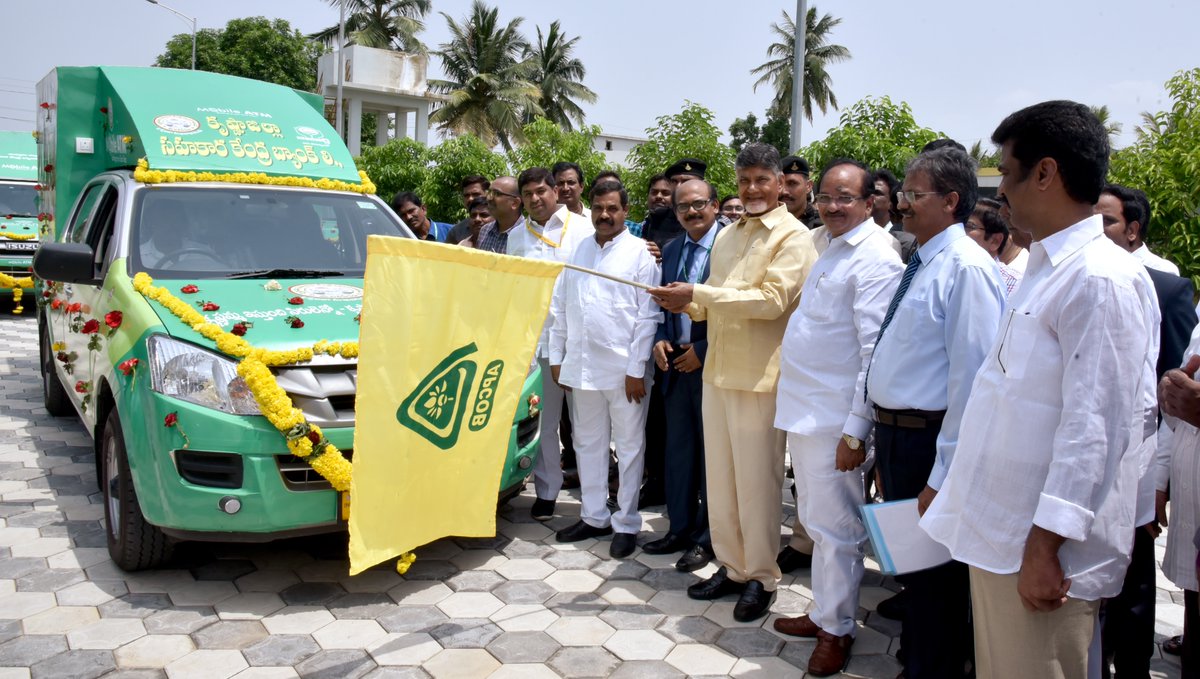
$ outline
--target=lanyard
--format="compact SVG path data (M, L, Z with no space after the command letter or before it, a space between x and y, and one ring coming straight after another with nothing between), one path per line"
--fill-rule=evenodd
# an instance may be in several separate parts
M681 277L689 283L694 285L698 282L703 270L703 266L696 267L699 259L698 253L693 255L693 268L698 270L694 279L691 273L684 271L685 261L681 258L677 277ZM703 252L706 257L710 256L711 248L706 248L698 243L694 243L697 249ZM685 240L684 244L685 246L689 243Z
M567 218L564 220L562 232L558 244L546 238L535 230L531 224L532 219L526 221L526 228L534 237L553 248L559 248L565 238L570 221L572 213L568 210Z

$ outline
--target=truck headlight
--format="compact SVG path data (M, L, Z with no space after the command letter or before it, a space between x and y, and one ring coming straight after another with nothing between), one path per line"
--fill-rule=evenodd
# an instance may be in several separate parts
M154 335L148 341L148 350L152 389L159 393L222 412L240 415L256 415L262 414L249 388L236 371L236 363L227 357L163 335Z

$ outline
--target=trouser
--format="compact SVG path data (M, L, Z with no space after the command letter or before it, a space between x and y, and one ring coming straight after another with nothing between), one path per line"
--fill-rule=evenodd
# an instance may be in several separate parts
M667 421L664 397L660 390L657 389L648 394L648 413L645 429L646 452L645 457L645 492L651 496L660 495L665 492L667 443L666 437ZM648 370L653 371L654 383L661 383L666 375L651 361Z
M534 468L534 484L537 498L547 500L555 500L561 490L563 479L559 433L560 419L565 404L570 409L571 395L564 392L553 380L548 359L539 357L537 360L541 370L542 386L543 392L541 401L542 411L540 423L540 453Z
M622 387L608 390L574 389L573 427L582 498L581 520L594 527L612 527L615 532L635 534L640 531L641 521L638 505L639 484L644 468L644 429L648 403L646 397L639 403L629 401ZM619 473L618 510L611 513L607 505L610 444L615 447Z
M711 537L709 532L702 411L702 371L683 373L673 371L663 377L667 380L663 400L666 425L665 468L665 493L670 533L711 549Z
M1183 635L1183 646L1181 656L1181 677L1193 677L1200 673L1200 596L1196 591L1184 590L1184 597L1185 613Z
M906 599L901 634L906 679L942 678L963 676L965 668L972 656L972 647L970 586L966 567L961 563L952 561L940 566L896 577L905 587ZM916 498L926 485L936 456L936 443L940 428L940 420L922 428L906 428L881 423L877 425L875 445L884 498L889 501Z
M979 679L1006 679L1016 677L1036 677L1040 679L1085 679L1088 671L1088 652L1095 630L1099 601L1086 601L1069 597L1064 605L1053 611L1030 612L1025 609L1017 590L1018 574L995 574L970 566L970 588L975 617L975 641L976 675Z
M1117 596L1103 601L1100 610L1101 640L1102 649L1101 664L1102 676L1106 679L1111 676L1109 662L1115 665L1115 676L1119 679L1149 678L1150 662L1155 650L1154 637L1156 590L1156 567L1154 555L1154 539L1143 526L1135 529L1131 559L1121 591Z
M704 432L706 477L709 503L709 519L714 552L726 568L728 577L735 582L760 581L767 591L774 591L782 575L776 562L782 516L782 491L784 464L785 434L774 427L776 392L756 392L719 388L705 382L702 394L702 415Z
M858 606L860 584L863 576L863 548L867 535L858 511L863 503L863 469L870 466L871 460L850 473L836 470L836 453L840 436L809 436L787 433L787 443L796 477L797 511L807 526L814 543L812 574L813 604L808 613L811 620L827 633L838 636L855 633L855 616Z

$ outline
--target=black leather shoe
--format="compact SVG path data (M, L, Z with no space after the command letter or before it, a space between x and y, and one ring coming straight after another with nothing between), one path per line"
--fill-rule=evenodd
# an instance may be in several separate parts
M708 564L715 556L711 550L701 545L694 545L692 548L685 552L675 565L676 570L683 572L692 572L701 568Z
M611 526L600 528L594 527L581 520L574 524L556 533L556 540L560 543L568 543L581 541L586 539L610 535L613 532Z
M708 579L688 587L687 592L688 597L697 600L714 600L730 594L741 594L746 584L733 581L728 578L726 568L721 566L715 574Z
M531 508L531 518L540 521L546 521L554 517L554 513L556 502L555 500L548 500L537 498Z
M690 542L678 535L668 534L665 537L651 541L642 546L643 553L654 555L669 554L686 550Z
M777 563L782 573L787 573L800 568L811 568L812 562L812 555L800 552L788 546L782 549L777 557Z
M878 614L887 619L899 621L903 620L907 603L906 595L904 589L902 591L880 602L875 609Z
M775 592L767 592L764 585L760 581L752 580L746 583L741 595L734 609L733 616L737 622L750 622L766 615L775 597Z
M611 542L609 553L612 558L617 559L623 559L631 555L636 548L637 544L636 539L638 534L620 533L615 533Z

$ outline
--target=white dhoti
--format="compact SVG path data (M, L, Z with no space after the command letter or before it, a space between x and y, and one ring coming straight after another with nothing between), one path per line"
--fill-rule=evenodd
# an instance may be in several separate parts
M637 534L642 526L638 508L638 498L644 465L645 441L645 425L649 402L649 386L652 380L647 379L647 393L640 404L627 399L624 388L605 390L573 389L572 427L582 495L581 519L590 526L601 528L611 525L615 532ZM611 513L607 505L610 445L615 448L619 471L618 510Z

